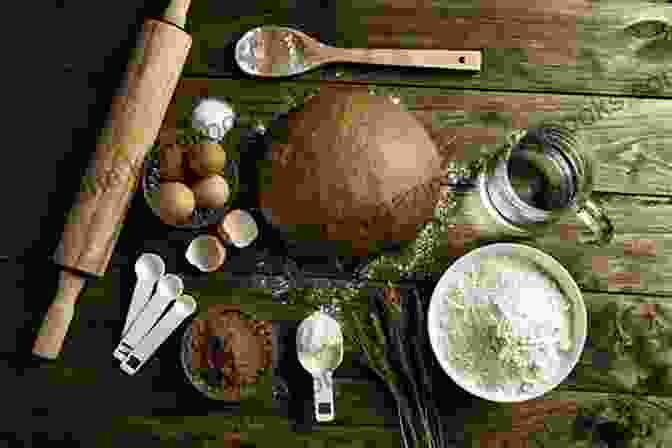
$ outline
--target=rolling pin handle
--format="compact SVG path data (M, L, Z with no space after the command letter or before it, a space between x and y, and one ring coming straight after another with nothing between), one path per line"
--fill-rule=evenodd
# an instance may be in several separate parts
M56 297L50 306L39 330L32 351L34 355L49 359L56 359L60 353L67 332L74 313L74 309L76 301L85 284L85 278L68 271L61 271L59 279L58 291Z
M174 24L184 29L186 23L187 15L190 6L191 0L171 0L169 5L166 9L164 15L163 20Z

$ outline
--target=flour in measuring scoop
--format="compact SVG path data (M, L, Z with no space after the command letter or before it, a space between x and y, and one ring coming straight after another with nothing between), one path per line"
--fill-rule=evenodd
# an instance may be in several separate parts
M466 270L463 276L449 289L440 306L441 341L447 361L463 381L497 399L509 399L531 394L556 380L561 370L571 360L572 340L572 306L556 283L538 266L532 262L509 256L497 256L483 259Z
M339 364L343 341L341 331L337 322L333 319L320 312L313 314L303 322L299 330L297 345L298 356L304 366L310 369L319 370L333 368Z

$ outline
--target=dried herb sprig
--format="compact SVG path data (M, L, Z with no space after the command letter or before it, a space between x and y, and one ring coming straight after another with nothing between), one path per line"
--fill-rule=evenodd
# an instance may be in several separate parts
M391 284L383 291L383 298L374 297L371 304L371 320L378 339L386 344L384 363L395 372L399 382L392 393L398 401L402 424L410 425L409 429L402 427L402 433L415 434L413 438L405 440L405 447L441 448L445 446L445 433L441 418L432 395L431 377L422 352L426 347L427 343L424 327L423 305L417 291L401 294L398 288ZM410 351L408 346L409 340L414 342Z
M401 306L394 303L394 299L389 299L391 296L398 297L400 292L390 285L383 291L388 300L377 300L374 307L376 313L384 318L389 348L389 356L393 362L398 365L398 369L404 379L410 395L413 408L412 411L418 420L423 426L421 434L429 432L430 436L427 441L429 446L435 446L432 441L431 432L427 426L427 415L416 379L416 373L414 368L411 364L411 360L407 351L405 337L407 330L408 313L402 311Z
M410 331L407 333L410 344L417 349L411 352L413 364L417 366L422 386L421 390L423 402L427 404L427 415L430 426L434 429L434 434L438 442L438 446L445 447L446 442L445 437L446 433L443 420L437 408L433 391L432 379L428 364L425 358L422 354L428 346L428 338L426 330L426 318L423 304L419 291L415 289L411 291L413 299L409 298L406 303L408 303L407 309L409 316L416 318L409 321L409 328L414 329L416 332Z

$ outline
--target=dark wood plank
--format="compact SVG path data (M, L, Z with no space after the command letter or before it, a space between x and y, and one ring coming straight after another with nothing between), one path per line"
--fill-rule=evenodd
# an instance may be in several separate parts
M292 446L319 447L339 447L352 446L366 448L382 445L394 447L399 446L401 439L397 428L375 425L353 425L343 426L339 424L327 424L320 426L319 431L303 433L293 431L287 421L280 418L268 417L252 417L243 420L244 426L240 433L241 442L254 444L253 446L264 446L272 444L287 444ZM157 434L167 434L166 439L172 434L182 434L186 431L201 434L204 439L218 434L215 428L228 426L221 418L211 417L201 417L193 418L187 417L181 421L167 422L163 420L131 417L128 421L128 426L146 431L150 429Z
M90 129L102 124L102 115L95 105L101 99L100 92L91 84L87 76L70 72L52 71L49 77L51 90L35 87L31 93L38 97L49 98L43 111L48 120L35 116L18 120L12 131L17 135L48 134L49 138L36 145L15 143L12 160L14 169L9 171L0 180L0 189L7 192L13 191L29 179L34 188L23 188L21 194L6 194L6 208L12 210L17 218L5 220L0 238L0 252L4 255L45 257L56 248L65 217L65 210L70 205L79 186L78 178L81 174L93 147L87 148L85 141L91 141L92 133ZM17 104L14 109L24 111L26 106Z
M336 65L301 76L300 80L332 80L336 81L494 89L498 90L649 95L669 97L672 93L672 81L668 70L670 53L669 37L672 9L666 4L652 1L616 0L601 2L570 0L545 4L528 0L502 3L494 0L422 2L397 1L323 2L318 9L313 2L295 0L281 3L262 1L236 6L233 14L225 7L209 1L194 6L191 19L194 44L191 60L185 72L190 75L242 76L231 59L231 47L245 31L262 24L292 25L330 45L359 48L450 49L483 49L485 63L480 73L473 75L443 71L389 67Z
M119 77L119 81L128 60L130 50L134 47L137 35L146 17L160 17L168 4L167 0L119 1L112 7L103 7L79 0L67 0L58 10L57 17L52 17L59 25L59 32L57 36L61 43L57 49L57 55L53 55L64 68L75 72L89 74L99 79L105 76Z
M586 433L577 433L576 416L584 409L589 409L601 404L608 404L611 400L629 398L613 394L555 391L542 398L515 404L499 404L480 400L456 402L451 403L459 417L459 425L454 419L448 439L459 446L479 448L495 448L517 446L541 446L555 448L563 447L582 448L586 446ZM377 446L384 441L389 446L397 446L400 442L398 430L391 427L351 425L346 426L325 424L318 427L312 433L297 433L290 430L285 419L276 417L260 416L247 416L242 418L241 440L262 445L271 441L278 443L289 442L299 442L308 446ZM216 427L224 428L228 426L226 422L218 421L211 417L188 417L180 421L172 421L134 417L128 419L128 424L136 428L147 428L158 434L180 434L188 430L205 435L217 433ZM648 411L651 405L669 407L672 403L669 399L644 397L636 401ZM659 440L665 440L665 432L671 429L664 426L657 428Z

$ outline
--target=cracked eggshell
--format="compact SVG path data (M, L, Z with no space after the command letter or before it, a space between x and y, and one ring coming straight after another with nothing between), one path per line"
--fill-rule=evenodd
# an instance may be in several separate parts
M209 235L201 235L192 240L186 251L186 257L190 264L196 267L203 272L211 272L217 270L223 263L226 257L226 250L224 246L216 237Z
M229 212L218 226L218 232L222 238L229 241L235 246L239 248L243 248L248 246L258 237L259 231L255 220L249 213L243 210L236 209Z

